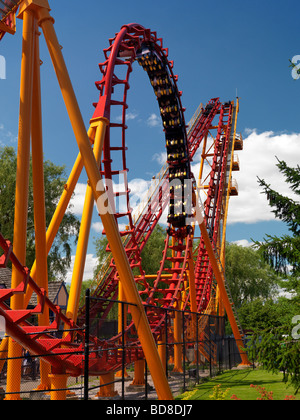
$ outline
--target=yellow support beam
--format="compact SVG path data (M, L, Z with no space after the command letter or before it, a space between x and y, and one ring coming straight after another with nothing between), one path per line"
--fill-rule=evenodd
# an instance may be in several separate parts
M13 251L23 265L26 265L27 222L28 206L29 174L31 124L32 106L34 55L34 41L35 17L32 11L26 10L23 15L23 39L21 73L20 94L19 129L18 141L17 164L15 206L14 229L14 242ZM7 396L6 400L20 400L19 394L21 383L21 359L11 359L22 356L22 347L11 339L9 339L8 357L12 360L8 361L6 393L15 393ZM15 294L11 299L11 310L17 310L23 309L24 300L22 294ZM22 274L13 266L12 273L11 288L14 289L23 281Z
M41 95L40 70L39 38L40 34L38 30L37 22L35 22L35 43L34 62L33 85L32 112L31 134L32 148L32 168L33 188L34 210L35 238L35 246L37 266L36 272L37 284L46 291L48 296L48 274L46 236L46 214L45 199L44 176L43 136L42 131L42 118ZM40 362L41 383L37 389L49 390L51 387L49 376L51 369L49 364L42 360ZM38 321L40 326L49 325L49 309L45 306L43 314L38 315Z
M242 350L243 344L243 340L237 324L237 322L232 308L232 304L229 299L226 289L225 284L225 279L220 267L217 259L208 233L206 228L202 210L201 210L198 199L199 199L199 192L198 194L196 204L196 217L206 248L213 271L219 290L221 298L223 303L235 338L239 351L242 361L242 365L251 366L246 353Z
M173 397L157 351L156 346L134 279L121 239L116 222L109 203L104 195L105 191L101 175L86 133L84 123L70 79L57 37L54 29L53 20L49 13L49 6L47 7L38 7L37 12L39 23L43 31L44 35L57 77L77 142L84 164L98 209L106 233L125 293L127 301L136 305L131 308L132 317L137 329L138 334L155 386L159 399L171 400ZM104 197L105 208L106 212L101 204ZM47 4L46 0L42 3Z
M71 319L75 322L77 321L77 316L79 307L80 295L86 259L92 217L94 204L94 198L92 190L88 182L86 193L84 206L81 223L74 265L69 297L67 311L67 317ZM98 165L100 165L101 156L105 137L106 129L109 123L108 119L102 118L98 121L91 123L91 128L95 128L96 130L94 146L94 154Z
M224 270L225 264L226 240L226 231L227 227L228 215L230 196L231 182L233 166L234 154L234 150L236 133L237 123L237 119L239 111L239 100L237 97L237 102L234 108L234 119L232 144L230 168L228 180L229 180L227 187L227 193L225 205L225 209L223 219L223 228L221 245L220 260ZM224 316L224 307L222 302L219 298L219 312L220 316Z

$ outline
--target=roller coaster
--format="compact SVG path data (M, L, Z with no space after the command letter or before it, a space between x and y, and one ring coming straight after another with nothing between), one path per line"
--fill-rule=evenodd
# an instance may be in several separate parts
M182 105L177 76L173 72L174 64L169 58L169 52L156 33L136 23L124 25L104 50L104 60L99 65L101 79L95 83L100 94L87 133L85 127L54 28L54 23L47 0L0 0L0 40L7 33L13 34L16 29L16 16L23 20L23 47L20 94L20 116L16 189L14 243L0 234L0 269L12 263L12 278L11 289L0 289L0 316L5 319L7 336L1 342L0 355L8 354L7 399L18 399L20 388L20 356L23 348L41 357L41 386L45 389L58 384L58 388L66 388L67 376L80 376L84 368L84 333L81 327L86 308L78 307L94 206L95 202L108 240L107 255L92 291L93 300L88 312L104 321L110 312L113 301L118 298L131 304L131 321L126 328L127 345L125 352L125 363L147 361L159 399L173 399L157 348L157 344L166 328L162 309L178 309L193 313L222 315L226 312L241 354L242 364L249 365L247 355L242 351L243 333L239 325L224 273L227 216L230 197L239 194L231 173L239 167L234 151L243 149L242 138L236 132L239 102L220 102L219 98L213 98L204 106L200 105L188 126L185 121L185 110ZM155 179L144 201L135 209L131 209L127 162L126 119L129 80L136 61L145 72L153 89L159 107L165 139L167 161ZM43 168L42 123L40 80L39 31L40 27L45 38L79 149L79 153L50 225L46 231ZM47 257L83 168L89 177L79 236L67 312L65 313L48 298ZM106 341L90 335L89 376L104 376L120 370L124 355L118 346L120 334ZM141 253L166 210L168 226L160 268L156 276L145 274ZM31 269L26 267L26 237L30 146L32 155L33 173L36 261ZM196 179L192 171L191 164L197 152L201 157L200 172ZM33 309L27 309L32 294L36 294L38 305ZM126 210L118 210L115 202L121 197L126 201ZM52 334L64 325L64 335L61 339ZM193 328L193 318L191 314L186 320L186 328ZM169 321L168 334L173 335L174 323ZM125 180L115 189L114 178ZM112 115L122 115L121 121L112 121ZM107 353L99 351L109 347L117 350ZM201 235L197 243L195 234L199 226ZM53 392L52 399L58 398L66 395ZM130 339L132 331L136 331L138 339ZM54 314L54 322L49 321L49 310ZM28 322L35 317L39 321L34 324ZM146 304L152 309L145 312Z

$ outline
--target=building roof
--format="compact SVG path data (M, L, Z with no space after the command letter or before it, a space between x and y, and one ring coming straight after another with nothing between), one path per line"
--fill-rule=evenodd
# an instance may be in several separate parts
M67 306L68 294L65 285L64 281L55 281L49 283L48 288L48 296L51 301L55 304L59 305L63 308ZM3 288L9 289L11 286L11 269L7 268L0 268L0 289ZM34 292L28 306L36 307L37 303L37 298L35 293Z
M0 271L0 288L4 288L9 289L11 285L11 270L8 268L1 268Z

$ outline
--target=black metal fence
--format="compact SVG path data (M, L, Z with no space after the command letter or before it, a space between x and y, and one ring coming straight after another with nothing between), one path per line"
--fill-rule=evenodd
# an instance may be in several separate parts
M232 369L241 363L241 357L236 341L233 336L225 336L225 317L213 315L207 315L172 309L161 309L148 305L144 305L148 318L157 319L158 331L157 343L164 369L172 390L176 393L184 392L190 387L199 383L204 378L216 376L219 372ZM135 385L135 362L130 363L130 357L138 352L136 346L138 342L138 336L130 314L130 308L133 304L116 300L110 300L110 310L106 318L88 315L86 322L90 333L102 340L109 340L114 336L119 336L118 340L112 340L113 347L107 348L105 352L116 352L116 346L124 358L116 378L111 377L107 383L101 381L97 384L89 385L89 374L88 370L89 346L87 341L86 346L85 361L86 361L84 398L108 398L117 397L122 400L129 399L156 399L157 395L153 386L151 375L145 362L143 384ZM86 302L87 310L92 303L103 300L91 297L87 293ZM181 323L180 336L174 339L175 322ZM178 370L178 352L181 358ZM177 367L175 360L175 352L177 352ZM101 388L106 388L106 392L101 392ZM239 343L243 348L245 343ZM151 329L155 332L155 328Z
M81 377L68 379L67 388L59 390L67 392L67 399L108 399L113 397L121 400L150 399L157 399L151 376L146 363L144 361L142 382L139 374L139 383L136 385L136 360L143 360L143 353L139 343L137 332L133 323L130 308L134 305L116 300L107 301L110 308L105 318L93 315L94 311L90 311L90 305L97 303L97 299L90 296L88 290L86 296L86 311L83 329L85 338L84 343L84 349L80 353L84 360L84 371ZM172 309L159 309L150 305L146 305L145 310L148 316L157 321L157 327L152 327L157 339L158 347L165 372L174 395L184 392L192 386L199 383L204 378L216 376L219 372L230 369L241 363L241 357L234 338L225 335L225 317L210 315L205 315ZM53 389L49 392L38 389L40 382L40 357L34 356L24 351L22 356L21 381L21 392L16 393L23 399L51 399L51 392L59 391ZM91 335L106 342L106 347L98 350L107 361L109 371L114 361L118 364L117 374L94 377L89 370L91 354L95 351L94 344L89 341ZM6 387L8 357L0 359L0 366L5 362L0 374L0 399L14 395L7 392ZM61 336L62 330L51 333L56 337ZM180 333L173 334L178 325ZM47 355L41 355L45 360Z

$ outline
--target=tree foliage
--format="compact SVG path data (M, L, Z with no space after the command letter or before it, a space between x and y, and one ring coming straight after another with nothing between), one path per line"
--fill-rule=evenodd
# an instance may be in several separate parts
M4 237L13 242L14 226L14 218L16 175L17 158L15 149L11 147L0 148L0 231ZM55 280L64 278L71 263L71 257L72 243L77 241L80 223L69 207L64 217L48 257L48 264L49 280ZM46 211L46 226L49 226L50 222L66 183L65 170L64 166L58 166L49 161L44 161L44 168L45 199ZM35 236L34 219L33 196L32 173L32 163L30 159L29 197L28 202L27 248L27 253L26 264L30 269L33 264L35 259Z
M293 278L298 278L300 275L300 206L299 202L283 195L274 190L265 180L259 179L259 183L266 195L275 217L286 223L291 233L290 235L285 235L280 238L276 236L267 235L262 243L257 243L263 253L264 257L278 273L286 275L290 269ZM291 168L283 161L278 160L277 166L280 172L284 175L285 179L291 190L296 196L300 194L300 169L299 165L295 168Z
M273 327L262 332L261 331L254 334L248 344L248 353L250 360L254 360L263 365L264 369L270 372L277 374L283 371L283 381L292 385L296 394L300 388L300 340L294 340L286 326L282 326L280 327Z
M242 247L235 244L229 244L228 242L226 249L226 259L225 263L226 275L226 279L229 285L233 300L237 308L239 308L244 304L249 303L257 299L265 300L275 295L277 283L277 277L269 265L264 261L260 252L250 247Z
M270 318L268 328L264 330L260 329L253 336L249 346L250 357L263 365L266 370L276 373L283 371L285 382L290 382L297 393L300 388L300 345L299 336L294 336L292 324L294 319L298 319L300 312L300 288L299 284L300 270L300 203L273 190L265 180L259 179L259 183L266 195L275 217L286 223L291 234L280 237L267 235L262 243L256 242L265 259L283 278L280 284L287 291L291 293L291 298L283 297L277 301L277 321L270 327ZM277 167L284 177L291 190L296 196L300 196L300 167L291 168L283 161L278 160ZM278 313L282 314L278 318Z
M142 260L142 267L146 274L156 274L159 270L163 252L165 244L164 243L166 236L166 229L161 226L162 225L157 225L154 230L152 234L148 240L141 254ZM106 236L102 236L95 240L96 256L98 259L98 263L95 269L94 274L96 276L100 270L103 264L108 256L107 248L108 242ZM165 266L170 266L168 261Z
M167 235L166 233L166 229L160 225L157 225L155 229L144 248L142 252L142 266L144 271L145 269L146 274L157 274L160 268L160 263L162 259L162 255L165 245L165 240ZM165 267L171 268L171 263L167 260Z

